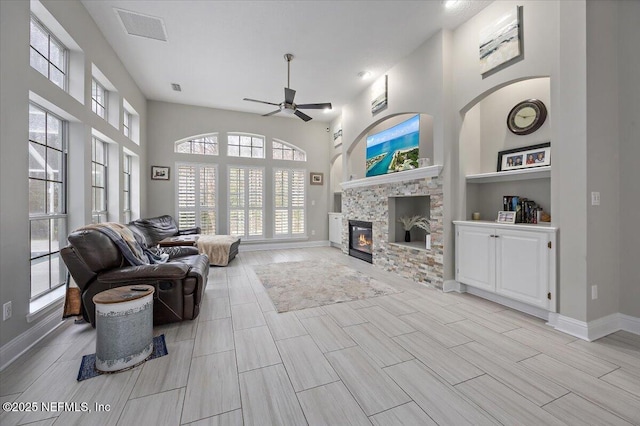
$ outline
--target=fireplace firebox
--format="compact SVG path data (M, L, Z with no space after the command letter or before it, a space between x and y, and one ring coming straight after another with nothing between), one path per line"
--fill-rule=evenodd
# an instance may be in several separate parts
M372 226L372 222L349 220L349 255L371 263L372 263L373 241Z

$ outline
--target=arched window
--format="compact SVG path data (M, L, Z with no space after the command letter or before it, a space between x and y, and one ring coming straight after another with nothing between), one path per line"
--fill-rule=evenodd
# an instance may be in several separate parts
M174 152L179 153L207 155L219 155L218 136L217 132L210 134L176 142Z
M301 161L306 162L306 152L295 146L286 142L280 140L274 139L272 142L272 158L278 160L284 160Z

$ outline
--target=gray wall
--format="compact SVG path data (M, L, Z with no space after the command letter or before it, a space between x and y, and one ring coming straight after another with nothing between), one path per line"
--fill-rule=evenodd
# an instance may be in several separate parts
M137 156L143 163L146 140L145 128L146 100L81 3L75 0L62 2L46 0L41 3L25 1L0 1L0 47L2 54L0 65L0 167L1 172L0 189L0 305L12 301L13 315L9 320L0 322L0 344L2 348L14 338L30 330L35 330L33 335L44 334L48 329L40 327L43 317L35 315L28 323L30 284L30 264L28 185L28 105L31 100L59 115L69 122L68 221L70 231L89 222L91 217L90 178L90 144L92 129L101 133L113 146L116 162L111 169L115 177L110 193L112 210L109 220L122 220L121 170L120 165L123 149ZM71 51L70 94L61 90L29 65L30 4L36 8L37 15L61 40ZM140 116L140 146L123 136L121 120L117 115L108 123L94 114L90 108L91 65L96 64L118 91L111 100L117 105L122 105L122 98L126 98ZM141 182L137 203L144 208L145 182ZM46 315L61 307L59 301L42 314ZM0 365L8 360L2 359Z
M228 228L226 195L227 177L226 164L265 166L265 238L271 238L273 219L272 167L304 168L309 172L323 172L325 180L324 185L307 185L307 232L310 240L328 240L328 223L330 154L333 149L333 137L327 130L330 124L316 121L304 122L298 118L274 117L264 117L254 114L152 101L148 101L148 121L149 137L148 166L155 165L171 166L171 181L148 181L148 197L149 215L175 214L175 162L219 163L218 180L218 233L226 233ZM267 143L267 160L246 159L226 156L226 132L244 132L265 135ZM217 131L220 148L220 156L198 156L174 153L174 143L185 138ZM273 137L300 147L307 153L307 162L271 160L269 148Z
M637 20L640 15L640 2L627 1L618 3L618 17L617 21L618 37L618 88L619 156L620 186L619 190L620 206L620 218L618 222L620 237L619 251L621 268L620 281L620 313L640 318L640 269L637 264L640 257L640 227L635 225L640 222L640 170L637 163L640 158L640 85L637 80L640 75L640 57L637 53L640 45L640 27Z

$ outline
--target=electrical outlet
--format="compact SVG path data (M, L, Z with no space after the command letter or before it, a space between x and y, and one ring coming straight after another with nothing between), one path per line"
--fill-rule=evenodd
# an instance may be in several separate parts
M596 300L598 297L598 290L597 285L592 285L591 288L591 293L592 300Z
M3 321L5 321L12 317L12 302L10 301L3 304Z
M592 206L595 206L600 205L600 193L598 192L591 192L591 202Z
M315 206L315 200L312 200L311 203L312 206Z
M312 230L311 233L312 236L315 236L315 230Z

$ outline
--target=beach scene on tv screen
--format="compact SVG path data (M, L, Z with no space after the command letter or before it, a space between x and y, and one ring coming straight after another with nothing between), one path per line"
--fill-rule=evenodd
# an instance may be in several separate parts
M368 136L366 140L366 177L375 176L407 169L418 167L419 137L419 114L390 128L375 134Z

